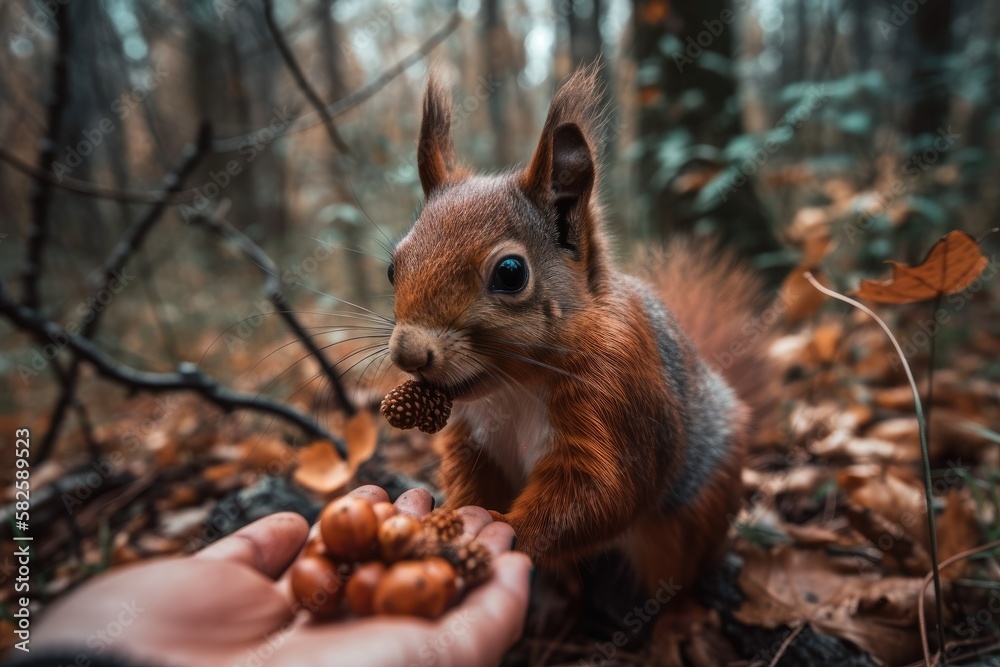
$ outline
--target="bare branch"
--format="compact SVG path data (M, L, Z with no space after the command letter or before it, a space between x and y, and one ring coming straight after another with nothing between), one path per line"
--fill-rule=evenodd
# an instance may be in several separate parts
M161 201L173 205L191 202L196 196L195 191L181 192L168 196L162 191L124 191L65 176L60 178L46 168L38 168L28 164L0 146L0 160L26 175L42 183L85 196L126 203L153 204Z
M54 9L57 32L57 50L53 65L51 98L48 105L47 136L39 141L38 165L41 169L54 161L63 113L68 103L69 94L68 73L68 60L71 38L68 8L57 5ZM28 249L27 261L23 274L23 300L28 307L37 310L40 306L40 281L44 257L44 252L48 239L48 215L52 197L50 184L43 181L36 184L32 192L33 219L27 239Z
M101 294L109 285L117 272L121 271L165 210L167 203L164 198L154 204L124 232L103 264L98 270L98 277L92 286L89 303L95 303ZM48 458L57 439L67 412L74 402L79 376L80 359L75 357L67 373L59 373L61 392L54 407L48 430L36 452L35 465ZM163 178L164 195L168 197L181 189L184 180L206 154L211 144L211 128L207 122L200 126L196 143L185 148L180 164ZM89 319L77 322L76 328L84 338L91 338L97 330L103 310L87 312Z
M461 16L455 12L447 22L416 50L382 73L372 81L338 101L326 107L324 115L320 118L300 118L275 136L279 137L302 131L314 126L325 118L334 118L344 113L368 100L404 71L427 56L431 51L441 43L457 28L461 21ZM216 140L213 145L213 152L229 152L237 150L248 141L253 142L260 132L256 130L242 135Z
M351 154L350 148L340 135L333 121L333 117L329 113L326 105L308 81L293 53L284 38L274 17L273 0L264 0L264 16L269 31L283 59L301 91L323 120L328 135L333 145L341 152Z
M91 341L77 335L70 335L56 324L41 317L34 311L15 302L8 293L4 284L0 280L0 312L18 327L38 337L63 342L77 357L92 364L99 374L134 390L152 392L193 391L226 411L245 409L274 415L298 427L311 437L324 439L334 443L341 455L346 458L346 446L323 428L296 410L267 397L239 393L223 387L194 364L184 362L176 373L160 373L137 370L111 359Z
M330 363L300 322L289 306L282 285L281 274L277 266L264 250L245 234L227 222L217 217L198 216L196 220L215 233L237 244L250 260L256 264L265 274L268 297L278 313L295 334L306 349L317 361L336 393L339 404L348 416L353 416L357 410L346 391L334 365Z

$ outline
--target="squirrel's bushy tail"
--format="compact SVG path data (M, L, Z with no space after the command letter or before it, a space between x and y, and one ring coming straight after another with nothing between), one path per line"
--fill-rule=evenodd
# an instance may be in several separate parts
M725 377L740 397L751 409L756 423L771 409L778 395L777 371L768 364L767 348L775 336L781 319L779 312L768 312L769 300L760 277L731 251L711 242L684 239L674 241L652 266L651 277L660 295L706 363Z

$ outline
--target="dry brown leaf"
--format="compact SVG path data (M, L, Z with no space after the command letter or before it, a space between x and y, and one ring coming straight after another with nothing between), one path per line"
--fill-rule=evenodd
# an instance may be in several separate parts
M740 585L747 598L734 615L742 623L771 628L808 622L816 631L851 641L887 664L904 664L917 658L920 652L919 643L913 640L917 629L917 604L922 578L885 577L877 572L862 574L853 563L833 559L822 550L800 550L779 546L772 551L746 550L745 564L740 576ZM928 604L928 611L932 612L933 604Z
M839 322L835 322L822 325L816 327L813 333L812 343L809 347L819 362L826 363L832 363L835 359L841 340L843 328Z
M279 438L272 436L251 436L239 444L239 454L242 465L246 468L252 470L265 470L275 475L281 474L288 465L295 461L295 452Z
M886 468L875 465L854 465L838 472L838 483L847 495L850 502L873 511L927 548L929 544L926 525L925 499L922 484L909 470L894 466Z
M811 317L820 309L825 302L827 297L809 283L805 276L805 272L812 270L815 278L824 286L828 286L828 281L812 267L802 265L796 268L786 277L779 294L779 301L786 306L785 316L787 321L792 324L802 321Z
M332 444L327 441L317 441L301 449L298 455L299 464L294 473L294 480L299 484L309 489L325 495L332 494L344 487L352 476L352 471L347 462L342 459Z
M952 231L937 241L921 264L912 267L898 262L889 262L893 268L893 276L884 282L862 280L856 293L859 297L881 303L911 303L926 300L960 291L976 280L988 262L975 239L962 231Z
M941 561L978 546L981 542L980 528L975 513L975 508L967 489L951 489L946 496L946 505L936 524L938 540L939 557ZM971 561L965 560L941 571L941 577L954 578L961 577L964 569Z
M379 431L375 420L371 412L366 410L360 410L346 422L344 432L348 458L348 463L353 474L361 464L368 460L374 454L378 440Z
M930 568L931 561L927 550L900 526L890 523L879 514L866 507L848 503L845 509L845 513L852 527L871 542L879 551L889 554L895 559L904 573L913 576L923 576Z

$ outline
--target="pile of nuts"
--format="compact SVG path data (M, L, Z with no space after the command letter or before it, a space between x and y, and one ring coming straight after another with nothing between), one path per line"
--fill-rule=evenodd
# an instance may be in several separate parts
M291 586L296 600L316 617L328 617L342 613L345 607L356 616L401 615L436 618L454 603L459 594L488 579L492 572L490 551L483 543L463 538L462 518L456 512L436 510L419 519L398 512L392 503L382 502L373 505L360 498L344 497L329 504L320 516L320 533L308 543L303 555L292 567Z

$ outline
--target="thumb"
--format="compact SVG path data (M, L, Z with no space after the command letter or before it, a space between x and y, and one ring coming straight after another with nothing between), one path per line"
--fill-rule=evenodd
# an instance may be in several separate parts
M305 543L309 529L308 523L302 516L292 512L283 512L264 517L198 552L194 557L199 558L225 560L241 562L272 578L277 578L285 571Z

